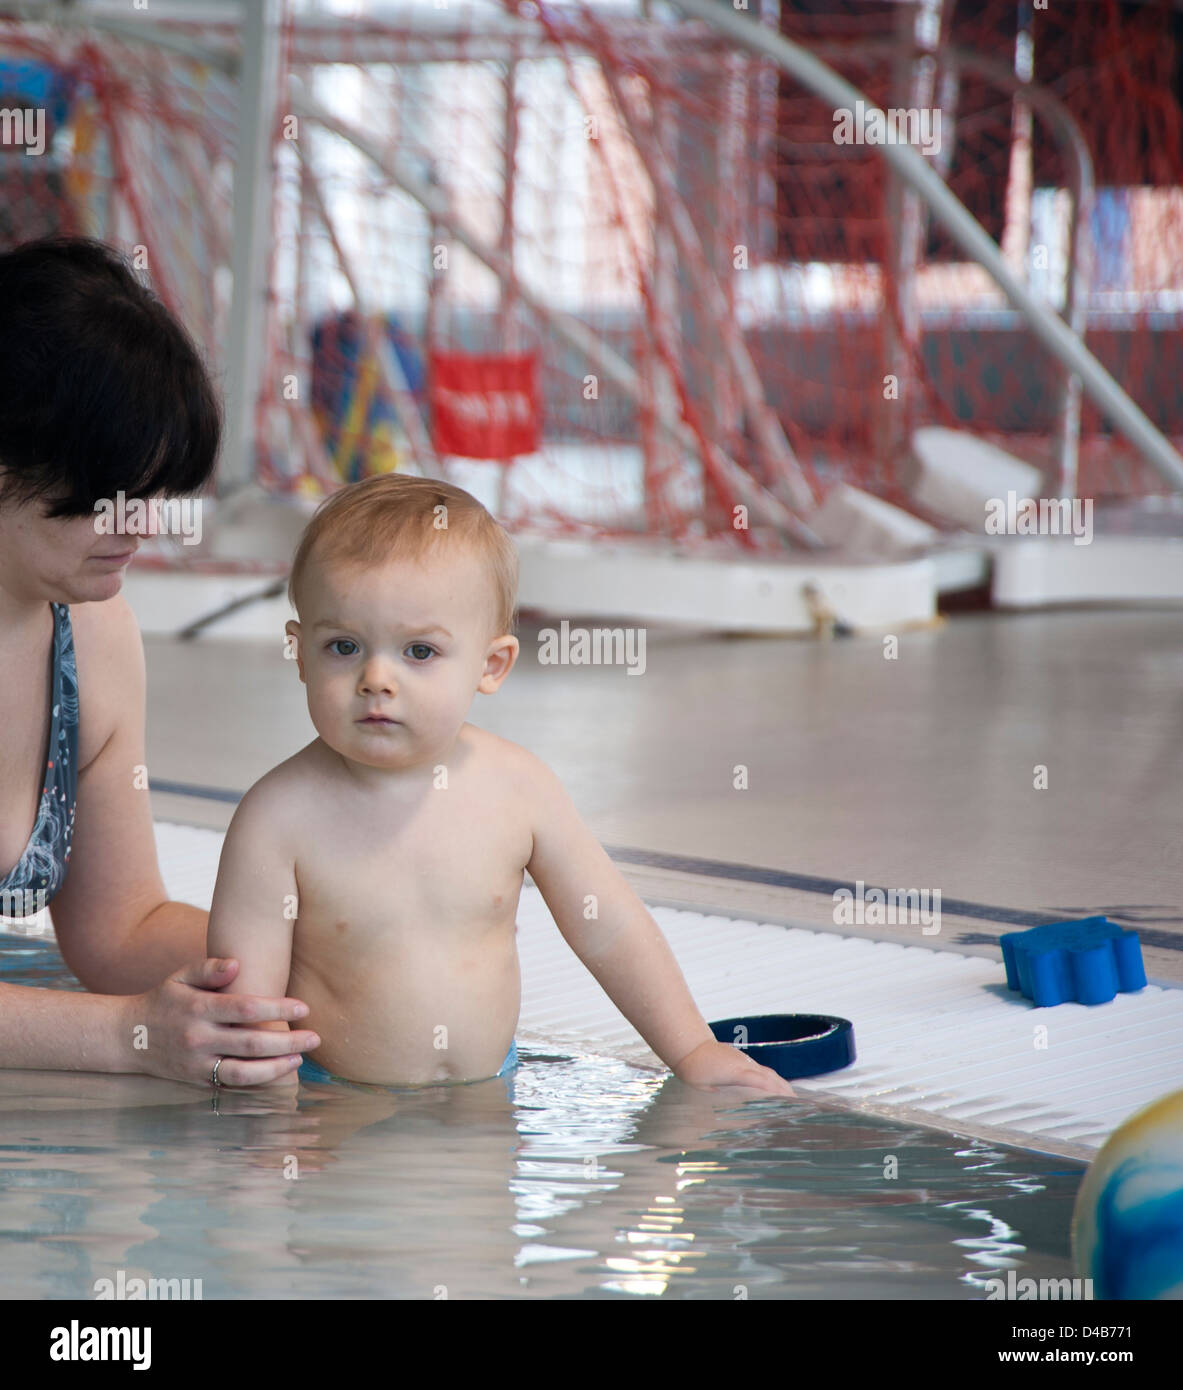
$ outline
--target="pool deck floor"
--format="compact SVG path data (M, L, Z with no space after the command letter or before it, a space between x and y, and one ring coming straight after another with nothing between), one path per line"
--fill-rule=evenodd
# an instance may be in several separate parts
M476 696L470 720L529 748L556 770L598 839L627 858L621 867L647 900L834 929L834 886L857 883L942 893L942 926L935 940L911 926L860 929L879 938L996 954L996 936L1026 924L1005 920L1009 910L1036 919L1101 914L1139 929L1150 978L1183 985L1183 609L958 615L934 630L901 633L897 659L885 660L881 639L865 637L830 642L648 630L645 675L629 677L622 668L540 665L535 621L521 625L522 656L497 696ZM188 644L148 637L148 753L155 815L162 820L225 828L234 804L162 790L170 786L238 793L314 736L299 679L278 638L273 645L203 638ZM747 788L737 791L735 768L746 768Z

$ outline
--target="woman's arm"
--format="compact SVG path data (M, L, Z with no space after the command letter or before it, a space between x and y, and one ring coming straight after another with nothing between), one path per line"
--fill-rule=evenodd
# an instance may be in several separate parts
M299 1064L297 1052L319 1046L319 1037L307 1032L269 1032L307 1014L307 1006L293 999L270 1000L212 993L234 981L238 963L209 960L186 967L146 994L115 997L0 984L0 1068L140 1073L205 1084L209 1081L214 1063L219 1057L251 1058L233 1062L234 1086L262 1084L290 1074ZM258 1022L258 1030L241 1027Z
M125 1033L130 1039L130 1031L121 1025L120 1018L128 1000L112 997L0 984L0 1068L112 1071L131 1069L120 1066L119 1036Z
M320 1046L314 1033L272 1031L308 1014L301 1000L214 994L237 979L237 961L222 969L205 955L206 913L189 905L169 901L159 873L149 794L144 785L146 684L142 644L132 611L121 597L72 610L80 689L80 757L87 757L80 771L72 848L65 882L49 909L63 958L91 995L0 985L0 1066L138 1072L187 1081L208 1082L215 1059L228 1055L249 1059L235 1064L235 1086L272 1082L297 1066L300 1052Z
M80 720L80 765L72 847L65 881L50 908L59 947L67 964L89 991L112 995L137 993L160 983L170 971L205 958L206 913L189 905L170 902L160 875L147 780L145 744L146 682L142 641L130 606L120 597L72 611L79 684Z

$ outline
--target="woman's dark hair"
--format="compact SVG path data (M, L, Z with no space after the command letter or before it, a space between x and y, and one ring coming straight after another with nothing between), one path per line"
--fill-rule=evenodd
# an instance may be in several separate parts
M221 436L222 408L198 348L184 328L112 247L90 238L54 237L26 243L0 255L0 485L5 498L48 501L52 518L93 514L98 499L183 495L203 489L214 470Z

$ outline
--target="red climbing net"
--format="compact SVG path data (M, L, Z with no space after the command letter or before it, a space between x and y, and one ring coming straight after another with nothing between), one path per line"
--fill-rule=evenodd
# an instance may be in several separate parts
M834 479L900 498L912 430L927 423L966 428L1051 471L1064 425L1063 374L987 274L896 181L874 144L836 141L837 113L767 57L749 52L700 19L651 18L623 7L525 3L410 8L404 18L349 20L289 11L282 26L275 98L264 363L257 385L254 470L268 488L312 490L394 467L438 469L486 496L510 523L564 534L729 535L737 545L780 547ZM1085 342L1163 432L1183 439L1183 18L1172 4L1089 0L1037 10L1005 0L909 5L877 0L787 0L763 22L822 59L884 109L940 111L941 141L927 158L1036 294L1065 313L1073 226L1088 255L1078 278ZM43 152L0 115L0 246L52 231L85 231L143 253L145 272L224 368L229 318L241 35L233 23L154 23L166 46L76 23L65 29L0 19L0 108L45 110ZM1167 487L1086 398L1080 408L1080 493L1140 495ZM738 501L768 526L737 534L731 524Z

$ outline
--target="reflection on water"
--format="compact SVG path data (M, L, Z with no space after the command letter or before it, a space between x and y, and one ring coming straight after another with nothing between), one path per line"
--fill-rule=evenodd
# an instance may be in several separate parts
M203 1298L506 1298L982 1298L984 1280L1014 1267L1019 1277L1071 1277L1067 1232L1081 1165L794 1101L724 1099L612 1059L549 1053L521 1039L521 1067L511 1080L412 1092L329 1085L303 1088L297 1096L211 1091L138 1077L0 1071L0 1298L90 1297L101 1278L200 1279ZM0 977L22 983L66 982L52 945L0 941Z

